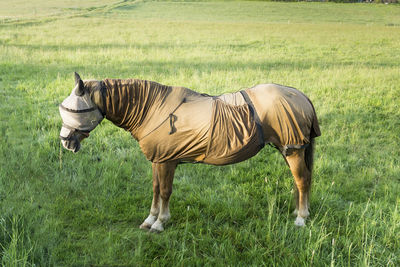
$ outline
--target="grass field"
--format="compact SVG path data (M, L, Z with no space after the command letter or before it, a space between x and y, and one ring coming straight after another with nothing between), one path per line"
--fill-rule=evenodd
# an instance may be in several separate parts
M147 266L400 266L400 63L400 5L306 3L224 2L70 1L21 1L0 1L0 259L3 266ZM74 71L79 72L83 79L138 78L187 87L210 94L232 92L261 83L279 83L299 88L313 100L320 122L322 136L318 138L311 201L311 216L305 229L293 225L292 177L282 158L274 149L267 147L252 159L235 165L220 167L184 164L177 169L171 203L172 218L162 234L156 235L141 231L138 227L148 214L152 191L151 165L141 153L137 144L128 133L104 121L84 143L78 155L61 149L58 137L61 123L57 105L72 91Z

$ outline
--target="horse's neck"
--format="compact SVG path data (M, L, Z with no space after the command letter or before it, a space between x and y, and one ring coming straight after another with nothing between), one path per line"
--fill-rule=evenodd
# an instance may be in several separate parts
M138 139L141 133L142 126L148 111L152 106L156 99L158 99L163 92L165 86L149 81L133 79L123 80L115 80L107 79L103 81L105 86L106 95L105 100L106 118L118 126L130 132L135 139Z

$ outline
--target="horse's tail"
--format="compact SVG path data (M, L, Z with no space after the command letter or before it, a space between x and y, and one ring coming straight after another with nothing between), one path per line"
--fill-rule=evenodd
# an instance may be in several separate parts
M313 165L314 159L315 139L316 138L311 138L311 140L309 144L305 149L305 159L306 165L311 174L312 174Z
M315 138L321 135L321 131L320 130L318 121L314 106L309 98L306 95L306 97L311 105L313 112L313 120L310 133L310 142L308 146L306 147L305 152L305 159L307 167L309 170L311 175L312 175L314 156L315 142Z

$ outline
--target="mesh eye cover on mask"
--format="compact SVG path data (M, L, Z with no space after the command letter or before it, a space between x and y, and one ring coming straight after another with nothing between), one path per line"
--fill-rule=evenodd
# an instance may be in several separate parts
M60 114L62 118L64 124L72 128L84 131L91 131L100 123L103 118L103 116L95 104L91 101L90 97L86 94L82 96L77 96L73 91L71 95L66 98L62 103L59 108Z
M97 109L89 112L81 113L70 112L65 110L61 107L60 106L59 110L64 124L72 128L84 131L90 131L94 129L100 122L103 118L103 117L99 110Z

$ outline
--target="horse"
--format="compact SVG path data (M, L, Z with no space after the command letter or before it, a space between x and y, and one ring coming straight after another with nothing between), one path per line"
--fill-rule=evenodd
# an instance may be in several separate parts
M170 219L169 202L172 191L175 168L182 163L202 163L216 165L233 164L247 159L255 155L267 144L273 146L281 153L294 177L295 225L303 227L309 214L309 197L312 177L313 157L315 145L314 139L321 135L315 109L309 98L295 88L274 84L260 84L235 93L229 93L218 96L198 93L185 87L167 86L151 81L135 79L125 79L83 80L75 72L75 86L70 95L60 104L59 109L63 122L60 133L60 137L63 147L75 153L80 150L82 140L88 137L90 132L105 118L117 126L129 131L138 142L147 159L152 162L153 186L153 197L149 215L139 227L154 232L163 232L165 223Z

